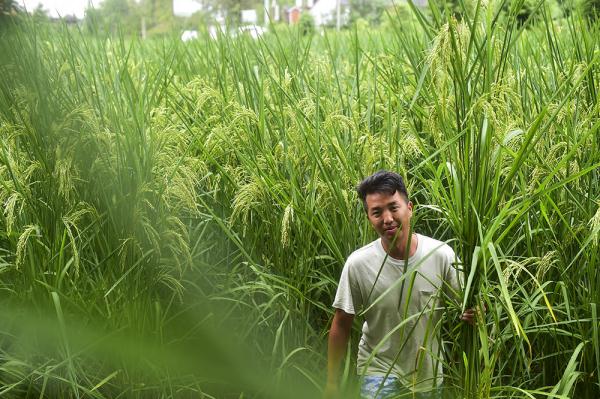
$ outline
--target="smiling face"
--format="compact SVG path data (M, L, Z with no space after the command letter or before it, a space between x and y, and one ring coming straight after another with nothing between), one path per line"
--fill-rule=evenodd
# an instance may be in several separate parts
M365 199L366 210L369 221L378 234L384 242L384 246L389 247L398 231L399 234L395 244L399 244L401 236L407 235L410 227L410 220L412 216L412 204L397 191L392 194L376 192L367 195Z

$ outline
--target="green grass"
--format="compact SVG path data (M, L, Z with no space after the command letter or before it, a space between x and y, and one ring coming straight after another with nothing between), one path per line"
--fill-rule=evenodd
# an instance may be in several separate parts
M25 20L0 34L0 202L4 208L0 218L0 397L217 397L318 397L325 376L326 338L336 284L346 256L374 238L353 188L361 178L383 167L404 174L415 204L415 230L449 242L464 263L466 289L462 303L448 313L446 328L445 384L463 398L554 397L596 398L600 391L600 349L598 336L600 200L599 29L576 13L554 21L541 2L537 14L522 26L516 19L521 0L501 10L504 2L476 2L458 21L442 10L393 23L388 29L350 30L305 37L293 29L280 29L258 41L225 37L182 43L175 37L142 42L136 39L91 37L72 28L36 25ZM488 307L476 330L455 322L459 307ZM354 390L353 353L345 368L346 390Z

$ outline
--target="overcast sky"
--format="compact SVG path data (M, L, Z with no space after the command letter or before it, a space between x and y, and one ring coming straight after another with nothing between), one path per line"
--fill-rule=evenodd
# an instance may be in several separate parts
M50 15L55 17L59 15L63 16L70 15L75 15L79 18L83 18L85 8L90 4L96 7L103 1L101 0L18 0L18 2L25 6L28 11L33 11L40 3L46 11L47 10ZM176 15L184 16L188 16L199 9L199 2L192 0L173 0L174 4L173 8Z
M28 11L33 11L40 3L44 9L48 11L48 14L55 17L59 15L63 16L70 15L75 15L79 18L83 18L85 9L90 3L94 6L98 6L102 0L29 0L18 0L18 2L25 6Z

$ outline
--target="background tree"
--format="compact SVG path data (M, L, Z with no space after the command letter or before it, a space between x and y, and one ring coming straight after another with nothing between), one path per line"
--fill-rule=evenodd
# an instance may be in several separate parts
M389 1L385 0L350 0L350 22L356 22L360 18L367 20L372 25L379 25L384 15L386 9L391 5Z
M20 9L17 4L18 3L14 0L0 0L0 21L16 15L19 10L20 12Z
M176 28L180 27L177 20L173 14L172 5L172 0L142 0L140 6L147 17L147 27L149 35L166 34Z
M224 14L226 19L226 23L230 25L237 26L241 23L241 11L247 9L262 9L263 1L249 0L212 0L210 4L215 11L220 12Z
M462 15L463 9L460 4L458 0L429 0L428 3L431 9L437 10L441 13L446 11L451 13L455 16L460 19Z
M119 30L126 35L135 35L139 33L141 28L140 24L139 5L133 0L104 0L98 8L90 8L86 9L84 20L84 24L87 29L95 33L105 33L116 34Z
M598 20L598 17L600 17L600 0L583 0L582 2L582 6L584 13L589 19L594 20Z
M38 6L33 10L32 15L35 21L38 22L45 22L49 20L48 11L49 10L44 9L44 8L42 4L38 4Z
M311 14L305 12L301 14L299 22L299 29L303 36L309 36L314 34L315 32L315 24L314 19Z
M548 13L548 16L552 19L558 18L565 15L564 10L567 6L568 2L564 2L561 4L556 0L547 0L543 1L537 0L525 0L522 4L520 9L516 13L516 17L519 24L523 24L530 20L530 23L535 23L542 20L544 13ZM506 8L512 7L513 6L507 3Z
M402 26L411 25L417 22L415 15L407 3L399 3L387 9L381 19L381 28L385 30L387 29L391 31L397 26L402 25Z

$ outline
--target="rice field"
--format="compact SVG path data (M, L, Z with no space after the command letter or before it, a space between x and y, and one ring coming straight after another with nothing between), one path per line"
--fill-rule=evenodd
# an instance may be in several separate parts
M150 40L93 36L74 27L40 24L24 19L0 31L0 397L7 398L319 398L325 382L327 333L333 312L331 305L344 260L353 250L375 239L354 189L362 178L380 169L396 170L404 176L415 207L415 231L449 242L464 264L465 288L461 306L486 308L475 329L453 321L462 309L449 309L445 330L444 383L457 398L596 398L600 396L600 133L600 27L577 12L555 19L541 1L535 15L524 21L517 17L523 1L478 1L456 18L441 10L392 15L387 26L307 34L293 27L277 27L261 38L200 35L199 40L183 43L176 36ZM360 327L357 321L343 376L344 397L356 397L355 354Z

